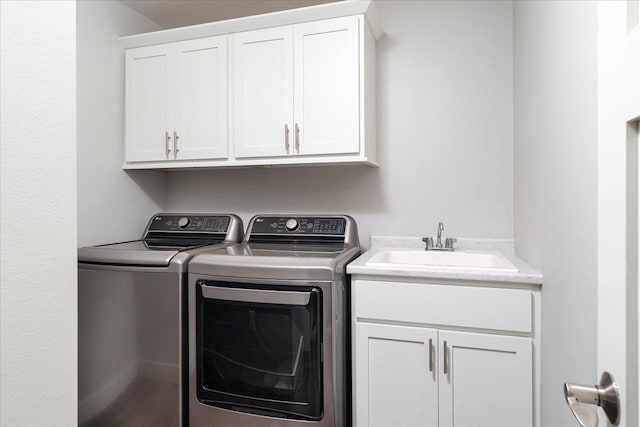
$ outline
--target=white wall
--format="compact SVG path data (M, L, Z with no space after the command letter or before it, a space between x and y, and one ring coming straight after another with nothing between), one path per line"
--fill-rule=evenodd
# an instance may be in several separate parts
M325 212L352 214L358 221L362 246L368 246L370 234L393 235L434 235L438 220L445 221L445 236L512 237L513 170L512 3L500 1L439 2L435 1L376 1L386 35L377 43L378 153L380 168L356 166L316 167L174 172L167 173L166 209L178 211L229 211L239 213L246 222L254 213Z
M542 426L576 425L565 402L562 388L565 381L587 383L596 382L596 352L597 174L597 2L558 1L554 2L516 1L514 6L514 232L517 254L543 272L542 309Z
M163 210L165 187L164 173L153 171L138 171L126 172L121 169L123 160L124 116L124 54L118 36L158 30L159 26L137 12L117 1L79 1L77 5L77 38L78 146L77 150L78 166L78 246L83 246L138 238L142 233L148 219L155 213Z
M0 4L0 80L1 84L0 111L1 130L0 181L1 230L0 367L0 424L4 426L71 426L76 424L76 163L76 40L75 1L8 2L3 0Z

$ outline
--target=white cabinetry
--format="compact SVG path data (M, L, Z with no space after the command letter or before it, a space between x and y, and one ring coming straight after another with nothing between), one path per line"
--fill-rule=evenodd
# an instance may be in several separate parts
M448 365L445 373L444 365L439 371L439 426L513 427L518 426L531 426L533 422L532 412L533 402L532 339L528 338L440 330L438 336L438 352L443 363Z
M376 426L380 427L411 426L438 427L438 405L437 366L433 346L437 341L437 331L433 329L368 323L357 323L355 331L355 351L354 368L356 395L356 417L358 426Z
M234 124L234 140L235 154L237 158L256 157L271 157L288 155L289 151L293 116L293 53L292 30L291 26L286 26L246 32L234 35L234 99L235 103Z
M360 34L358 17L346 17L294 25L294 130L296 134L295 155L356 154L360 149L360 110L364 111L365 105L359 103L359 92L361 84L359 72L360 58L359 49Z
M360 427L427 426L532 426L534 422L533 306L536 299L529 289L514 289L365 280L356 278L353 282L354 332L354 424Z
M190 40L175 44L176 65L175 72L175 128L179 139L175 141L179 151L174 152L174 159L215 159L226 158L228 154L228 81L227 36Z
M227 36L217 36L166 44L128 49L125 57L126 77L126 129L125 144L126 162L147 162L226 158L228 153L227 94L228 87L227 56Z
M372 1L336 3L121 38L126 54L126 102L125 169L257 166L318 164L376 164L375 117L375 42L383 33Z
M169 132L173 133L173 96L172 79L173 69L171 57L170 46L161 45L131 49L126 52L126 98L125 102L126 120L125 153L127 162L142 161L158 161L168 159L169 150Z
M359 17L353 16L234 34L235 138L235 154L237 158L316 155L358 154L360 146L359 56Z

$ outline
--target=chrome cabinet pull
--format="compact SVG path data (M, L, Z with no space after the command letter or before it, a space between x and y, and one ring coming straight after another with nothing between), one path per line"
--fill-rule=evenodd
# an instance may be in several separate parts
M169 153L170 155L171 150L169 147L170 140L171 138L169 135L168 131L166 132L165 133L165 142L166 154L167 160L169 157Z
M179 150L177 146L177 142L179 138L176 131L174 131L174 159L177 158L177 154Z
M433 343L431 337L429 340L429 345L428 349L429 353L429 371L432 372L433 372Z
M300 132L298 124L296 122L295 127L295 145L296 153L299 154L300 143L299 140L299 132Z
M446 340L444 341L443 356L444 374L446 375L448 372L448 368L447 349L447 342Z
M289 140L289 131L288 124L285 124L285 146L287 154L289 154L289 147L290 149Z

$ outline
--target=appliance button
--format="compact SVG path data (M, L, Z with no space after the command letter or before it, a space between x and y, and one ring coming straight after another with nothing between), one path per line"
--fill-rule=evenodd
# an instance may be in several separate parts
M185 228L190 224L190 220L186 217L181 217L178 221L178 226L181 228Z
M299 225L299 224L297 220L293 218L292 218L288 220L287 221L285 225L287 230L290 231L294 231L298 229Z

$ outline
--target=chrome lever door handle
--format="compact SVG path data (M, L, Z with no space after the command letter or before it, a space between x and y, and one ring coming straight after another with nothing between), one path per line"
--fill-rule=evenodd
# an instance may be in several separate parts
M170 150L169 145L171 138L169 135L168 131L166 131L165 134L165 142L166 154L167 160L169 157L170 152L171 154L171 148Z
M593 406L598 406L602 408L611 424L617 426L620 421L620 398L617 385L614 378L610 373L605 371L603 373L599 384L594 386L587 386L578 384L564 383L564 392L566 401L577 420L582 427L597 427L598 423L598 418L596 410Z

